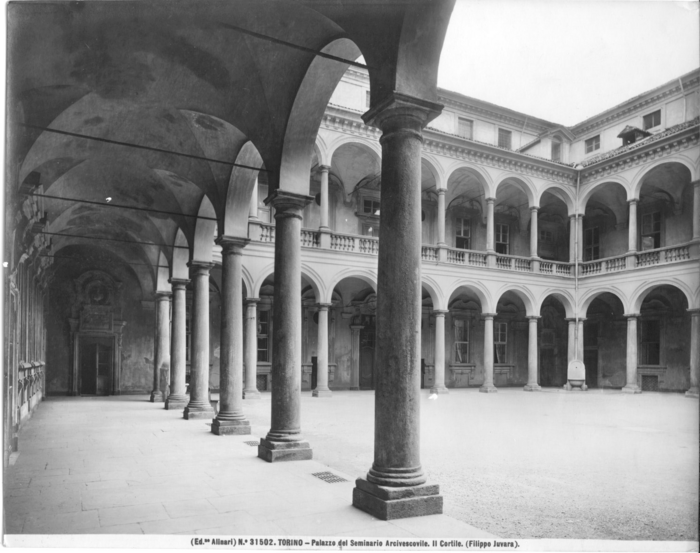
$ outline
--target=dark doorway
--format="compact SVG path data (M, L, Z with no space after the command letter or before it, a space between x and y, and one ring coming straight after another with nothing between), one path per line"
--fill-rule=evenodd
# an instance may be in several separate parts
M563 385L563 383L557 370L555 353L553 347L548 347L546 348L540 348L540 357L539 361L540 375L540 385L544 387L557 387Z
M584 360L586 378L585 379L586 385L590 388L598 388L598 350L599 324L596 322L584 322Z
M317 379L318 373L317 356L316 358L315 356L311 358L312 365L311 376L311 390L315 390L317 386Z
M80 385L79 394L84 395L108 395L112 392L113 339L105 337L84 336L80 337Z
M375 344L375 330L374 317L371 317L371 321L360 332L360 344L359 367L360 376L359 381L359 388L365 390L374 389L374 366Z
M421 359L421 389L427 388L426 387L426 370L425 359Z

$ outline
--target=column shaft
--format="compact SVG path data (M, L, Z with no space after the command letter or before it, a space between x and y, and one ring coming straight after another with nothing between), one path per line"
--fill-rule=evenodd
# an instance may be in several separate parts
M317 384L312 393L312 397L330 397L332 393L328 386L329 377L328 356L329 351L328 342L328 313L331 305L327 304L319 304L318 309L318 341L317 364Z
M525 391L539 391L541 388L538 383L538 326L537 321L541 318L536 316L527 317L529 322L528 329L528 380L527 384L524 388Z
M438 246L446 247L445 224L446 210L445 203L445 199L446 189L437 189L438 197L437 227L438 239Z
M186 284L190 281L182 279L171 279L172 291L172 324L170 393L165 404L165 409L180 409L186 406L188 402L188 398L186 394Z
M576 238L577 226L576 224L577 220L577 216L569 216L570 225L570 229L569 260L570 264L575 262L576 246Z
M209 270L213 264L207 263L191 263L191 268L193 288L191 347L190 400L183 413L184 419L214 418L214 411L209 400Z
M576 319L567 319L568 325L568 332L567 355L567 364L576 359Z
M698 398L699 394L698 383L698 375L700 363L700 309L690 309L691 317L690 359L690 387L686 394L687 397L693 397ZM695 188L697 193L698 187Z
M150 400L152 402L159 402L164 401L164 390L167 383L160 380L163 376L167 377L163 370L169 371L170 365L170 331L169 327L170 319L170 292L161 292L156 294L156 308L155 312L156 326L154 349L154 386Z
M329 176L329 167L325 165L320 165L321 189L321 206L320 228L323 229L329 229Z
M487 210L487 235L486 248L487 252L495 252L495 239L494 216L494 210L495 198L486 198Z
M627 345L626 368L626 384L621 391L628 393L642 393L637 383L637 367L638 361L637 338L637 313L630 315L626 315L627 319Z
M583 229L583 218L579 215L577 222L577 226L578 248L578 256L579 262L583 261L584 257L583 256L583 234L584 236Z
M530 257L538 257L538 237L539 239L538 230L538 207L531 207L530 210L531 217L530 222Z
M627 202L629 206L628 225L628 252L637 252L637 200L631 200Z
M497 389L494 384L493 370L494 364L494 350L493 327L493 321L495 314L483 314L484 322L484 382L478 391L488 393L497 392Z
M258 180L256 177L254 184L252 192L251 197L249 208L249 219L258 220Z
M434 311L435 317L435 355L434 359L435 373L435 377L434 384L430 391L431 393L446 394L450 392L445 385L445 318L447 311Z
M242 405L243 383L243 329L242 296L242 250L249 240L222 236L217 241L222 247L222 291L220 357L220 390L219 411L212 425L212 433L219 435L232 434L250 434L250 424L243 414Z
M245 353L245 370L246 374L245 381L245 387L243 391L243 395L244 399L260 399L260 393L257 388L257 320L257 304L259 300L256 298L249 298L246 300Z
M693 208L692 231L693 240L700 240L700 180L694 182L693 195Z
M258 447L258 456L269 462L288 460L311 459L312 453L309 444L302 439L300 423L301 365L301 259L300 240L302 211L311 198L278 189L267 201L274 207L276 223L273 322L274 333L271 372L272 376L271 429Z

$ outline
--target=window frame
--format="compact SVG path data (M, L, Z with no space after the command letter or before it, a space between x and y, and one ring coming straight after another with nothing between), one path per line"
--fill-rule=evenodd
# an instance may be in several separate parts
M592 226L587 228L583 229L583 261L592 261L600 259L600 226ZM593 239L589 245L587 239L590 232L592 236L597 237L597 240L593 241Z
M470 364L470 357L471 353L470 342L470 327L468 318L456 317L453 320L454 337L453 358L453 364ZM466 345L466 359L462 359L462 355L465 351L459 349L459 344ZM462 338L461 340L457 340L457 328L461 328L463 329ZM457 324L461 322L461 326Z
M557 162L562 162L562 147L563 143L560 139L554 138L551 142L551 160ZM557 154L555 158L555 146Z
M461 217L457 216L459 217L455 217L455 248L463 250L471 250L471 219L467 217ZM458 244L460 239L465 240L467 244L467 247L462 247ZM462 234L466 229L467 235Z
M657 127L661 126L661 108L647 114L643 116L643 130L647 131L648 130ZM654 124L648 125L647 122L648 118L651 118L649 123L654 123L655 118L659 120Z
M503 321L494 321L493 326L494 364L507 364L507 355L508 351L507 347L508 341L508 323ZM499 355L499 348L501 352Z
M503 255L510 255L510 225L505 223L494 223L494 245L496 253ZM503 235L502 228L507 229L505 233L506 241L499 241L499 236L502 237ZM505 251L499 251L499 245L505 245Z
M646 251L649 249L657 249L663 247L663 215L661 210L655 210L653 211L649 211L641 214L641 218L639 232L639 243L641 251ZM646 217L652 217L652 227L656 224L658 224L658 230L645 233L644 230ZM654 240L654 244L653 248L644 249L643 244L643 239L646 237L652 237ZM654 215L658 215L658 221L653 221Z
M512 150L512 131L507 129L502 128L498 127L498 139L497 143L498 147L510 150ZM505 143L507 137L507 146ZM502 142L502 138L504 139Z
M461 137L466 139L473 140L474 132L474 121L470 119L463 117L458 116L457 125L457 135ZM462 123L468 124L468 134L464 134L461 132L462 128Z
M662 320L659 318L653 317L655 318L643 318L640 320L639 339L639 360L638 358L639 365L646 366L663 366L662 360L663 344L663 335ZM656 323L658 328L658 341L645 341L645 331L650 323ZM658 357L657 362L655 363L650 362L649 355L650 355L649 346L654 344L658 347L655 353Z
M600 141L601 135L599 134L589 138L584 141L585 154L589 154L598 150L601 148L601 139Z
M260 363L271 363L271 316L270 318L271 309L258 309L256 325L256 340L257 362ZM265 347L261 348L261 340L265 340ZM263 323L265 326L266 333L261 332ZM264 356L260 354L264 351Z

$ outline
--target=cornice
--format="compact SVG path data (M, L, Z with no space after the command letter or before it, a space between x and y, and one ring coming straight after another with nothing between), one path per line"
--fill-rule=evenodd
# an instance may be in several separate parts
M533 130L539 134L551 129L551 127L536 124L529 120L528 116L524 114L524 117L518 118L504 114L468 103L447 97L443 95L438 95L438 100L446 105L450 105L467 112L473 112L508 124L519 129L523 128L523 122L525 122L525 128Z
M626 107L612 108L607 116L594 117L589 123L584 122L578 125L575 125L569 129L578 137L588 134L593 130L608 125L614 121L631 115L636 112L670 96L680 93L682 90L679 83L667 89L642 99ZM700 84L700 75L697 75L683 83L683 91Z
M441 140L437 130L426 128L424 132L424 151L487 166L498 168L561 183L575 185L575 170L565 165L537 158L513 151L502 149L496 146L467 140L457 136L445 135L446 140ZM369 139L378 140L381 136L381 130L366 125L360 120L354 120L341 115L327 112L323 117L322 126L329 129Z
M591 166L586 168L582 174L581 183L584 184L625 170L635 166L649 162L698 145L700 138L700 129L697 119L687 123L683 128L672 134L650 142L646 142L638 148L631 149L620 152Z

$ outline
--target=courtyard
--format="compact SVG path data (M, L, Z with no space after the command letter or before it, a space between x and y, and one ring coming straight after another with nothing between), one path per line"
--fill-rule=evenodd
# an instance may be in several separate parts
M615 391L565 392L549 388L538 394L504 388L497 394L480 394L476 389L458 389L431 399L426 389L421 394L421 459L430 481L441 485L445 515L383 522L350 506L355 477L363 476L372 464L374 393L341 391L326 399L302 395L302 429L313 450L314 460L268 464L256 457L258 449L247 444L265 435L269 429L270 394L243 403L252 426L252 435L219 437L210 433L210 422L182 420L180 411L167 411L140 395L102 398L47 398L20 431L20 450L5 474L5 514L6 534L218 534L443 537L693 541L698 539L698 402L678 394L651 393L628 395ZM348 481L328 484L312 474L327 471Z

